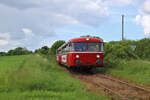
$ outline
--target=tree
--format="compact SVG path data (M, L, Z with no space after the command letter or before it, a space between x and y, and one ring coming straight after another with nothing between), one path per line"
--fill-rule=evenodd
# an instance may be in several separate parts
M7 55L12 56L14 53L13 54L14 50L9 50L7 54Z
M42 48L35 50L35 53L38 53L46 55L48 54L49 48L47 46L43 46Z
M24 55L31 54L33 52L26 49L27 48L18 47L12 50L9 50L7 54L8 55Z
M50 54L54 54L55 55L56 54L56 50L62 45L66 42L64 40L60 40L58 41L57 41L53 44L49 50L48 54L49 53Z
M8 53L2 52L0 52L0 56L6 56L7 54Z
M150 59L150 38L144 38L144 39L137 41L137 45L135 46L137 46L135 50L135 53L141 58L145 58L143 59L147 58Z

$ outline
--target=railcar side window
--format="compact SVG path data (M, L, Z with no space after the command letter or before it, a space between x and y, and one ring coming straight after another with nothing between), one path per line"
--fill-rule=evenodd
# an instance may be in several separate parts
M65 52L69 52L69 44L68 44L65 49Z
M87 43L75 43L75 50L78 51L87 51Z
M62 54L65 54L65 47L63 47L62 50Z
M69 51L74 51L74 43L69 43Z
M88 51L100 51L99 43L88 43Z
M103 47L104 43L101 42L100 45L100 51L104 52L103 51Z

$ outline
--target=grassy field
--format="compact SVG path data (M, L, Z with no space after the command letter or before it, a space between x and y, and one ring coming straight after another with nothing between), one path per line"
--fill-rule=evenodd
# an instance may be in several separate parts
M38 55L30 55L28 56L22 56L0 57L0 100L109 100L105 97L101 96L86 91L84 86L80 84L81 83L70 76L66 72L62 71L56 63L54 58L52 58L48 60Z
M23 65L25 61L29 56L8 56L10 57L4 56L0 56L0 74L1 74L5 72L14 71L18 69L19 67Z
M112 74L118 77L123 77L124 79L131 80L131 81L139 83L144 84L150 85L150 62L141 60L131 60L127 61L123 60L119 60L117 65L112 67L113 68L109 68L106 72L110 74Z

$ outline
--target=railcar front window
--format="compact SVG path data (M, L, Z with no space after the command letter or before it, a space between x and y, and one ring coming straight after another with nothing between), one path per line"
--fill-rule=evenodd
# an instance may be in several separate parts
M87 44L85 43L75 43L75 50L78 51L87 51Z
M98 43L88 43L88 51L96 51L94 52L100 51L100 44Z

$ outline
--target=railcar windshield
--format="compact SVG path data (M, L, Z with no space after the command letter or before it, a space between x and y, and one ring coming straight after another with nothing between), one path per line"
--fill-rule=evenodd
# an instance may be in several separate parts
M93 42L83 43L85 42L78 42L80 43L75 43L75 51L87 51L96 52L103 51L103 43Z
M94 52L100 51L100 43L88 43L88 51L96 51Z
M78 42L80 43L75 43L75 51L87 51L87 43L80 42L82 43Z

